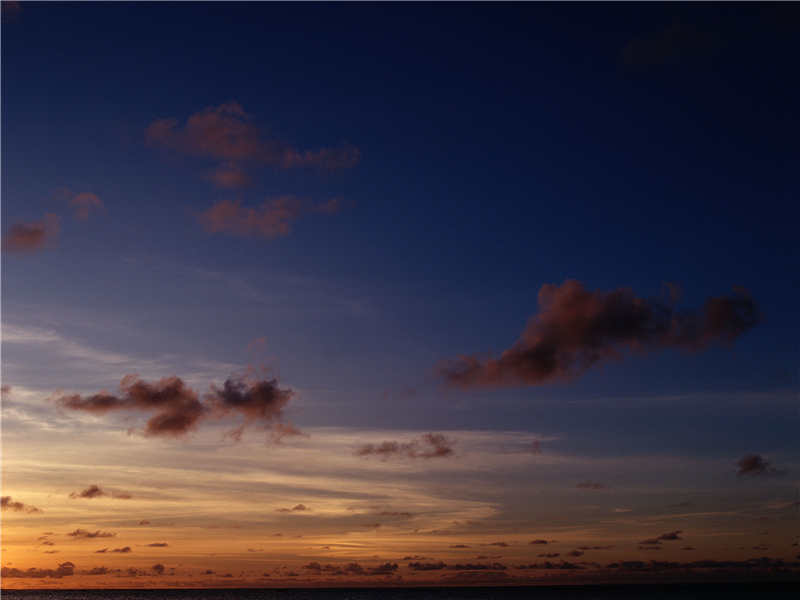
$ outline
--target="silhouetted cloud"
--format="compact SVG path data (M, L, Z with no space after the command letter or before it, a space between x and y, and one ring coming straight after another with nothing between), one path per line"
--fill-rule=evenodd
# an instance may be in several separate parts
M207 210L199 214L198 218L205 231L212 233L224 232L243 237L255 237L268 240L288 234L291 230L291 223L309 214L324 214L338 211L349 203L339 197L323 203L316 203L289 195L267 200L257 207L242 207L240 200L222 200Z
M285 142L266 135L264 128L257 124L252 119L237 102L231 101L215 107L208 107L190 116L184 127L180 129L178 119L157 119L146 128L144 137L147 144L167 150L177 155L189 156L216 161L217 165L206 173L206 178L216 185L222 187L238 187L251 182L246 172L252 165L265 164L287 169L302 167L311 167L331 171L353 166L359 161L359 149L343 141L339 147L300 151Z
M104 532L98 531L92 532L79 528L74 531L68 533L65 535L79 539L83 539L106 538L115 537L116 533Z
M157 543L153 543L145 545L148 547L169 547L169 545L168 543L158 542Z
M83 490L79 493L71 492L69 496L71 498L84 498L91 499L107 495L103 490L96 485L92 484L87 488Z
M539 312L530 319L518 342L497 358L474 355L459 357L455 360L440 362L436 370L449 386L464 389L538 385L557 380L571 380L594 365L613 359L623 360L623 349L639 353L669 347L700 351L719 338L731 344L740 334L760 321L760 314L755 303L745 290L738 288L729 296L709 298L698 312L678 311L673 306L674 301L661 298L644 299L636 297L628 287L606 292L600 290L588 291L580 281L569 280L560 286L549 284L542 286L539 293Z
M281 508L275 510L278 512L307 512L312 510L310 508L301 503L302 504L298 504L291 508Z
M23 512L31 514L36 513L43 513L44 511L36 507L24 504L24 503L12 500L11 496L2 496L0 499L0 510L5 511L9 510L15 512Z
M2 18L2 22L7 23L16 21L21 17L23 10L20 2L13 0L2 0L0 11Z
M410 442L402 443L395 441L385 441L380 444L365 444L358 447L354 453L359 456L368 456L372 455L379 456L385 461L390 457L399 456L415 459L420 458L425 459L446 457L454 454L453 446L454 442L448 439L445 435L438 433L425 433L421 440L415 439Z
M672 541L684 539L679 535L684 532L680 530L671 532L664 533L656 537L651 539L644 540L639 544L660 544L662 540L665 541Z
M0 571L0 577L5 578L54 578L59 579L63 577L74 575L75 564L68 561L67 562L59 564L57 569L44 569L32 568L25 570L17 569L19 568L3 567Z
M786 473L786 471L775 468L770 465L769 461L765 459L760 455L748 455L736 462L739 468L738 475L781 475Z
M277 440L287 435L303 434L291 425L277 422L283 416L285 407L295 395L293 391L279 387L277 380L273 378L256 378L249 368L245 373L230 375L220 388L212 384L202 401L198 393L177 376L165 377L154 383L145 382L134 374L126 376L121 380L119 394L115 395L105 391L89 396L61 393L54 396L56 404L62 409L79 410L95 414L104 414L110 411L145 412L154 413L146 423L142 433L147 436L168 436L181 437L196 429L208 418L220 419L232 415L242 415L244 423L225 434L238 441L246 428L252 426L267 430L274 429ZM131 495L116 495L121 498Z
M106 548L99 550L95 551L95 553L108 553L106 552L115 553L128 553L132 552L132 551L131 547L127 546L126 547L109 550Z
M54 213L48 213L41 220L12 224L8 231L3 237L1 246L3 252L12 254L25 253L33 253L55 244L55 239L60 231L59 216Z

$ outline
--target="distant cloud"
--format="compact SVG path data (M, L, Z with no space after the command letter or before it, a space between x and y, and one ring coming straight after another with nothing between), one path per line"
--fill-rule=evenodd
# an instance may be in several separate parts
M66 535L78 539L83 539L106 538L115 537L117 533L103 532L99 531L92 532L79 528L72 532L67 533Z
M145 545L148 547L169 547L169 545L168 543L158 542L157 543L153 543Z
M245 429L252 426L266 430L274 430L276 441L287 435L303 434L297 428L279 422L288 403L295 395L293 391L279 387L277 380L273 378L254 378L249 370L243 374L233 374L219 387L212 384L202 401L198 393L177 376L165 377L154 383L145 382L134 374L125 376L120 383L120 393L115 395L105 391L89 396L82 396L78 394L58 394L53 398L61 409L79 410L95 414L104 414L111 411L145 412L154 413L146 423L143 432L147 436L166 436L181 437L195 430L207 419L220 419L230 415L241 415L244 419L244 423L225 434L239 442Z
M82 491L78 495L74 492L70 493L69 498L84 498L91 499L107 495L103 490L93 483L90 487Z
M54 213L48 213L41 220L12 224L2 240L2 252L11 254L26 253L33 253L43 249L55 245L55 239L60 231L59 216Z
M132 548L128 546L125 546L127 547L109 550L106 548L99 550L95 551L95 553L108 553L106 552L115 553L130 553L132 552Z
M16 21L21 17L23 10L21 3L15 0L2 0L1 8L2 22L7 23Z
M157 119L146 128L144 138L148 145L165 149L177 155L213 160L218 164L205 175L216 186L229 188L243 186L251 181L246 169L254 165L264 164L287 169L303 167L312 167L329 171L343 169L357 164L360 156L359 149L344 142L337 148L300 151L284 141L266 135L264 128L256 123L252 119L237 102L233 101L214 107L208 107L188 117L185 126L181 128L177 119Z
M547 540L540 539L536 539L529 542L529 545L544 545L549 544Z
M32 568L25 570L17 569L19 568L3 567L0 571L0 578L52 578L59 579L74 574L75 564L68 561L67 562L59 564L57 569L46 569Z
M674 301L657 298L644 299L636 297L628 287L606 292L601 290L589 291L578 281L570 280L559 286L548 284L541 287L539 294L539 312L531 317L518 342L497 358L474 355L461 356L454 360L440 362L436 370L449 386L462 389L539 385L557 380L571 380L589 368L612 359L623 360L623 349L639 353L669 347L700 351L717 339L732 343L740 334L760 322L760 314L754 302L745 290L738 288L729 296L709 298L699 311L678 311L673 306Z
M736 463L739 468L738 475L783 475L787 471L772 467L768 460L764 459L761 455L747 455Z
M592 489L596 490L603 489L608 489L608 486L600 482L594 481L595 482L590 481L584 482L577 484L576 488L583 489Z
M291 508L281 508L275 510L278 512L304 512L311 511L310 508L301 503L296 505L290 509Z
M666 533L660 535L655 538L643 540L640 544L652 544L656 545L661 543L661 541L672 541L684 539L679 535L684 532L680 530Z
M12 500L11 496L2 496L0 499L0 510L4 511L21 512L30 514L39 513L43 513L44 511L36 507L24 504L24 503Z
M205 231L212 233L222 232L243 237L254 237L269 240L288 234L291 230L291 223L309 214L320 214L336 212L349 203L338 197L327 202L315 204L308 200L289 196L267 200L258 207L242 207L240 200L222 200L207 210L199 214L198 218Z
M355 454L359 456L379 456L384 461L391 457L399 456L414 459L420 458L425 459L446 457L454 454L453 446L454 442L448 439L445 435L438 433L428 433L423 435L421 440L415 439L410 442L402 443L394 441L385 441L380 444L365 444L356 449Z

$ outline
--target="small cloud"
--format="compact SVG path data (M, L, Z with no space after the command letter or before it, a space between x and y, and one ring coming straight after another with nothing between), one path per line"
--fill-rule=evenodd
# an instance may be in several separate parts
M576 488L583 489L592 489L594 490L607 489L610 487L600 482L594 481L588 481L577 484Z
M380 444L364 444L356 449L355 454L359 456L379 456L384 461L391 457L397 456L414 459L426 459L447 457L454 454L453 446L454 442L441 433L427 433L417 439L404 443L393 441L385 441Z
M3 567L0 571L0 578L31 578L35 579L50 578L59 579L63 577L74 575L75 564L69 561L66 562L59 564L57 569L44 569L32 568L25 570L7 567Z
M99 531L92 532L79 528L72 532L67 533L66 535L78 539L83 539L106 538L115 537L117 533L103 532Z
M288 195L273 199L269 199L257 207L242 207L240 200L222 200L197 216L204 230L210 233L227 233L242 237L250 237L270 240L289 234L292 223L307 215L314 214L329 214L339 211L349 203L340 198L335 198L327 202L315 204L308 200Z
M36 507L24 504L24 503L12 500L11 496L2 496L0 499L0 510L4 511L21 512L30 514L39 513L43 513L44 511Z
M41 220L12 224L8 231L3 237L1 246L4 253L14 254L29 253L35 253L45 248L54 246L56 237L60 231L59 216L54 213L48 213Z
M540 539L536 539L529 542L529 545L547 545L549 541L541 539Z
M106 496L106 493L100 488L97 485L93 484L76 495L75 491L70 493L69 497L74 499L79 498L93 499L96 498Z
M169 547L169 545L170 544L161 542L162 543L155 543L147 544L147 547Z
M775 468L770 465L769 461L765 459L760 455L748 455L736 462L739 468L738 475L784 475L786 471Z
M23 10L21 3L15 0L2 0L1 8L2 22L7 23L15 22L21 17Z
M311 509L303 504L298 504L291 508L281 508L275 510L278 512L304 512L311 511Z

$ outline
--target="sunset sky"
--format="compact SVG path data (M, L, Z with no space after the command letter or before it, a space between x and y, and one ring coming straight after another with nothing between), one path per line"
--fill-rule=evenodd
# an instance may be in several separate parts
M798 357L800 289L800 8L797 3L423 3L2 2L2 588L453 585L800 577Z

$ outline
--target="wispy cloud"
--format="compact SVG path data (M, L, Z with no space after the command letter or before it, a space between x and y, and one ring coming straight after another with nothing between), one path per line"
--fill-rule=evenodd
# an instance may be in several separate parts
M320 214L336 212L349 203L338 197L327 202L315 204L308 200L290 196L284 196L267 200L257 207L242 207L240 200L222 200L203 212L198 217L204 229L211 233L223 232L244 237L256 237L268 240L288 234L291 230L291 223L309 214Z
M237 102L231 101L215 107L210 106L188 117L185 125L181 128L177 119L158 119L150 124L145 131L145 140L148 145L162 148L175 154L213 160L218 164L205 173L206 178L219 187L239 187L247 184L252 180L246 171L253 165L265 164L286 169L302 167L313 167L325 170L336 170L356 165L360 156L359 149L343 141L339 148L325 148L301 151L284 141L266 134L265 128L254 121Z
M384 461L391 457L404 457L414 459L426 459L447 457L454 454L453 446L454 442L441 433L426 433L419 439L414 439L409 442L385 441L379 444L365 444L358 447L354 453L359 456L379 456Z
M711 297L698 311L679 311L674 306L674 299L653 298L645 299L635 296L628 287L606 292L601 290L589 291L578 281L570 280L559 286L548 284L541 287L538 298L539 312L530 319L518 342L497 358L475 355L461 356L454 360L441 362L437 367L437 372L449 386L464 389L539 385L557 380L571 380L589 368L612 359L623 360L625 350L641 353L671 346L700 352L719 339L732 344L739 335L760 321L760 314L755 303L745 290L738 288L729 296Z
M60 231L59 216L55 213L48 213L38 221L14 223L4 235L2 241L2 252L11 254L34 253L46 248L54 246L56 238Z
M115 537L116 533L98 531L92 532L79 528L75 530L66 534L67 536L72 537L78 539L85 539L106 538Z

